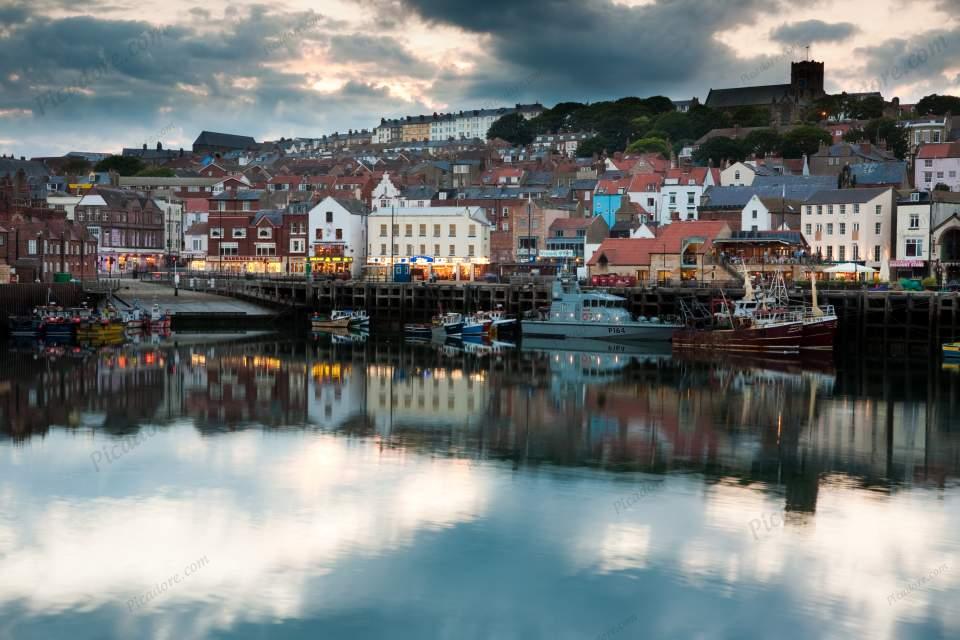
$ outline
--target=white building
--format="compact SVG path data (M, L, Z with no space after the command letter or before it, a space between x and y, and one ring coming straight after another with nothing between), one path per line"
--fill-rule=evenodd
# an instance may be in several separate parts
M944 184L953 192L960 192L960 143L925 144L920 147L915 162L915 186L919 189L932 192L938 184Z
M358 200L328 196L308 212L308 254L313 273L334 273L346 270L343 263L350 263L350 273L353 278L360 278L366 259L368 210L364 204ZM291 238L291 244L303 240ZM291 253L296 250L291 246Z
M163 245L167 254L178 257L184 248L183 203L178 199L174 197L163 196L153 198L155 203L163 212Z
M756 171L754 167L743 162L735 162L720 172L720 186L751 186L756 175Z
M465 139L476 138L485 139L490 126L502 117L514 113L520 113L525 119L531 119L542 113L544 109L539 103L529 105L517 105L512 108L484 109L461 111L457 113L441 114L431 120L430 125L430 141L441 141L451 139Z
M891 274L893 278L906 277L926 277L929 273L931 222L931 202L928 194L913 192L905 199L899 201L897 206L896 227L894 258L891 262Z
M890 188L857 188L819 191L804 202L801 213L801 230L814 255L819 254L826 262L860 262L877 270L879 280L888 280L890 276L890 261L893 256L894 189Z
M416 265L442 278L457 279L474 279L480 266L489 264L491 227L482 207L453 207L379 209L368 216L368 265L390 267L398 263Z
M385 172L377 186L371 192L372 210L400 206L400 199L401 191L392 181L388 172Z
M576 157L576 153L580 143L593 137L595 134L583 132L578 132L574 133L542 134L535 137L533 144L533 148L538 151L546 151L558 153L566 156L572 158Z
M52 193L47 196L47 204L49 208L64 212L67 220L75 220L75 208L80 202L83 196L66 194L54 194Z
M660 224L668 224L673 221L698 219L698 211L700 200L705 188L716 185L719 181L719 170L714 168L695 167L687 171L676 169L669 170L660 189L660 203L657 213Z

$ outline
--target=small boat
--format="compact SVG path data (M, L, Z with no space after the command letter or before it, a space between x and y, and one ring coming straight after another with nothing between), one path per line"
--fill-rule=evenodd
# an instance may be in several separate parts
M335 317L333 315L313 314L310 319L312 331L322 331L330 329L345 329L350 327L350 317L342 315Z
M501 306L494 310L477 312L476 317L490 320L490 325L488 329L489 335L493 337L508 335L513 335L520 326L516 318L508 316L504 311Z
M948 359L952 360L956 359L960 359L960 342L951 342L942 344L942 352L944 359Z
M434 327L432 324L420 323L408 323L404 325L404 335L410 338L427 339L427 340L432 339Z
M123 340L125 336L125 324L121 318L107 313L98 316L93 316L83 320L77 325L76 336L79 341L99 343L112 343Z
M492 319L484 315L477 314L475 315L469 315L464 317L462 327L459 335L465 337L481 337L487 335L493 322Z
M42 319L34 315L32 316L11 316L9 319L10 334L12 338L21 340L34 339L39 339L42 335Z
M365 310L334 310L331 314L331 319L338 320L345 317L349 319L349 326L359 328L369 326L370 319L369 316Z
M145 323L145 327L152 333L164 333L170 331L172 322L169 311L163 312L158 304L154 304L151 309L150 315L147 323Z
M451 336L462 335L464 327L464 319L462 314L451 312L436 315L433 320L433 327L442 328L446 335Z

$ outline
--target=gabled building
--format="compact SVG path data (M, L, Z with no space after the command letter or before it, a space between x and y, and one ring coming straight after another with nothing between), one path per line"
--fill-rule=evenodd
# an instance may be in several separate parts
M207 131L202 131L192 146L193 153L208 155L223 154L234 151L243 151L257 148L258 144L253 137Z
M949 191L960 192L960 142L946 142L937 144L923 144L919 147L914 166L916 188L925 191L934 191L938 185L945 185Z
M86 193L75 208L76 222L84 226L90 234L98 240L99 271L110 274L117 274L147 271L164 267L166 250L164 242L164 212L152 199L139 193L106 187L95 187Z
M367 255L367 217L370 212L364 203L355 199L326 197L310 210L308 217L308 243L307 252L312 274L348 275L353 278L360 278Z

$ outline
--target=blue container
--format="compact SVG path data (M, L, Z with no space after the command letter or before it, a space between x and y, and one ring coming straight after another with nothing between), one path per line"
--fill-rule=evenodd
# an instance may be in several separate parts
M395 264L393 270L393 281L396 282L407 283L411 281L410 265L405 263L401 264Z

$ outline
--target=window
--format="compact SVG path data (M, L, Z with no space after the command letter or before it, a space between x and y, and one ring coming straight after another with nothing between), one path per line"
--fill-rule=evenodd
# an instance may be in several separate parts
M386 237L387 235L387 225L385 224L381 224L380 227L380 237Z
M669 196L669 204L671 205L675 205L676 203L676 194L674 193L670 193Z
M905 253L907 257L923 257L923 239L915 238L908 238L906 241L906 251Z
M758 225L752 225L751 227L751 231L758 231Z
M325 219L326 223L333 223L333 212L331 211L326 211L325 214Z
M256 246L256 255L260 257L272 256L276 256L276 249L274 244L258 243Z
M880 245L876 245L875 247L874 245L874 261L879 262L881 258L881 247Z
M879 235L880 234L882 233L882 223L877 222L879 223L875 223L875 234Z
M340 227L335 230L335 239L338 240L343 240L343 231Z
M434 244L434 250L433 255L436 256L440 256L440 245L438 244Z
M28 254L37 254L37 241L35 240L28 240Z
M399 253L399 245L395 244L393 244L392 247L392 254L394 255L398 255Z
M852 229L854 233L858 233L860 229L860 224L858 223L853 223L852 227L854 228Z
M833 215L834 211L833 210L833 205L828 205L827 208L827 214L829 215Z
M247 212L251 211L251 203L248 201L244 201L242 204L242 211Z
M404 236L407 237L412 237L413 233L413 225L411 224L406 224L405 227L405 232Z
M456 225L454 224L450 224L449 227L449 231L448 236L451 237L456 237Z
M924 182L931 183L933 178L933 173L931 172L924 172Z
M468 256L470 257L474 257L475 255L475 246L471 243L468 247Z
M855 244L854 244L852 248L852 258L854 261L858 261L860 259L859 254L859 245Z
M450 246L449 244L449 255L451 256L456 256L455 245L451 244Z
M828 261L832 261L833 259L833 247L832 245L825 248L827 249L826 256L826 260Z
M846 224L844 223L839 223L839 234L841 235L845 235L846 233Z
M695 192L688 192L687 195L687 204L690 205L694 205L695 203Z
M735 171L735 180L740 180L741 174L739 170Z
M940 141L940 130L936 130L932 132L932 142L937 143L941 142Z
M752 219L757 219L758 215L757 210L753 209L755 210L752 210Z
M305 240L301 238L295 238L290 240L290 253L304 253L305 249Z
M406 247L406 256L412 256L413 254L413 245L411 244L407 244Z
M859 214L860 212L860 205L858 204L854 204L853 207L854 207L853 212L855 214Z
M807 206L806 207L806 211L807 215L812 215L813 213L813 207L809 205Z
M845 250L845 245L840 245L838 248L838 260L842 262L846 260L845 255L846 255Z
M817 224L816 227L816 231L817 233L821 233L823 230L823 225L821 224Z
M909 229L919 229L920 224L919 221L919 214L910 214L909 219Z
M238 243L230 242L220 242L219 252L220 256L238 256Z
M476 237L476 226L475 224L471 224L468 228L468 237Z
M400 234L400 229L399 224L393 224L392 227L392 233L394 237L399 236Z
M805 227L805 234L809 236L810 235L812 234L812 225L810 224L806 224Z
M823 206L821 205L817 205L817 215L822 215L823 213Z
M840 205L839 206L839 214L841 215L845 215L846 213L846 205L842 204Z
M318 242L323 240L323 230L318 228L315 232L315 238Z
M214 239L218 239L223 237L223 229L220 227L213 227L209 229L209 237Z
M433 227L433 238L437 238L441 237L441 225L439 224L434 224ZM439 254L439 250L437 253Z
M831 222L826 225L826 231L827 235L832 235L834 226Z
M924 160L924 166L925 168L929 168L932 167L932 161L931 159L928 159Z
M427 234L426 229L426 224L420 224L418 229L419 233L418 232L419 237L426 237Z
M233 228L231 237L235 239L242 239L246 238L246 228Z
M380 246L380 255L386 255L387 253L387 245L383 242Z
M875 208L875 214L878 215L882 215L882 205L876 205Z
M272 238L272 228L266 227L259 227L257 237L260 239L267 239Z
M426 245L424 244L420 244L419 247L419 255L426 255Z

